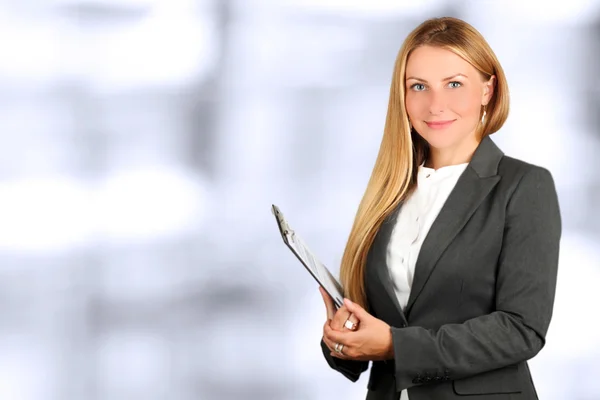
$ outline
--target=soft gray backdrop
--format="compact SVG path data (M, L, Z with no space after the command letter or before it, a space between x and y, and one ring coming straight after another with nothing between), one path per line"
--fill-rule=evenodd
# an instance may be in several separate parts
M316 285L283 245L269 207L275 202L315 253L336 273L353 217L370 173L381 137L394 58L406 34L425 18L450 14L468 20L485 35L505 67L513 99L509 123L493 137L506 153L549 168L555 176L563 211L564 229L556 310L545 349L530 364L542 400L600 400L600 337L597 320L600 274L600 111L600 1L575 0L542 3L535 0L460 1L362 0L34 0L0 2L0 347L0 400L93 400L364 399L366 376L354 385L327 367L318 347L325 313Z

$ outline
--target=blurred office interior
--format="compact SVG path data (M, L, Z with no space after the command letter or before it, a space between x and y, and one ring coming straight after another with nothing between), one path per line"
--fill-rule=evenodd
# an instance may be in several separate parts
M484 34L505 68L511 89L511 115L505 127L492 138L507 154L546 167L553 173L560 196L564 228L555 312L546 347L530 363L540 400L600 400L600 337L596 320L600 274L600 74L600 0L562 0L545 4L532 0L370 0L31 0L0 2L0 232L0 399L15 400L183 400L274 399L279 400L364 399L366 374L355 385L327 367L319 346L325 311L316 285L281 242L269 206L276 203L315 253L336 272L349 230L376 155L383 127L394 60L406 34L425 18L448 15L465 19Z

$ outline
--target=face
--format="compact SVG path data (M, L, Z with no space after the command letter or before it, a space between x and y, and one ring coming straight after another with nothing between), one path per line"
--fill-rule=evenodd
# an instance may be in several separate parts
M474 67L455 53L444 49L428 46L423 46L414 50L409 57L406 68L406 108L411 123L415 129L429 144L433 151L455 151L472 147L471 152L477 146L476 129L480 119L482 106L487 105L493 93L494 76L487 82Z

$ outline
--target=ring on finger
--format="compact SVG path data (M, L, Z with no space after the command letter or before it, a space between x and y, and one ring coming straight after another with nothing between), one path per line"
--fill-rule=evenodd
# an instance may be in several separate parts
M345 325L343 326L352 331L355 331L357 328L357 324L353 322L349 319L347 319L344 324Z
M342 353L343 351L344 345L340 343L335 343L334 350L335 352L339 354L344 354Z

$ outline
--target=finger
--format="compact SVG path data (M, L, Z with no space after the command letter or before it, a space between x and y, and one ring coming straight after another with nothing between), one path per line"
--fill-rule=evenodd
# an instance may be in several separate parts
M324 342L329 349L330 351L334 352L335 350L335 346L337 342L335 342L328 338L326 332L331 331L332 331L331 326L331 321L328 320L324 325L323 330L323 336L322 338Z
M344 322L344 326L343 330L347 330L354 331L358 330L358 326L360 321L358 319L354 314L350 313L347 318Z
M343 330L343 327L345 322L348 318L350 314L351 313L347 310L345 306L342 306L341 308L337 310L332 321L331 325L330 325L332 329L339 330Z
M341 359L348 359L345 357L347 357L345 353L347 349L346 346L342 345L342 349L339 353L336 349L336 347L340 344L336 342L333 342L325 337L323 339L330 351L330 355Z
M326 327L329 326L330 321L328 320L327 320L323 327L323 338L322 336L323 341L329 349L330 351L334 351L334 344L325 336Z
M319 290L323 298L326 308L327 314L327 318L331 320L332 319L334 318L336 312L335 307L333 300L326 292L321 286L319 286Z
M338 353L334 351L330 354L334 357L345 360L360 361L367 361L370 359L367 357L360 356L356 354L351 349L344 347L342 353L343 354Z
M323 337L323 340L330 352L334 352L337 354L335 351L336 342L332 342L332 341L325 337Z
M332 319L335 314L335 305L332 299L331 298L324 289L320 286L319 285L319 290L322 296L325 306L326 306L327 314L328 319Z
M332 356L336 358L338 358L344 360L352 360L352 357L345 355L347 354L341 353L341 354L334 351L333 351L329 354ZM344 352L346 350L345 346L344 348Z
M371 315L359 305L353 302L346 298L345 300L344 298L344 305L349 312L361 322L371 317Z
M335 343L331 342L329 339L325 338L323 338L324 341L330 352L335 352Z
M356 352L354 351L352 347L348 347L347 345L342 346L341 352L339 352L335 351L335 343L334 345L334 349L331 353L331 355L337 358L345 360L357 360L356 356Z
M335 345L330 342L327 338L323 337L323 341L329 350L330 352L334 351L334 347Z
M332 329L328 324L324 328L324 337L328 340L333 343L340 343L349 346L351 341L351 335L355 332L345 331L339 331Z

